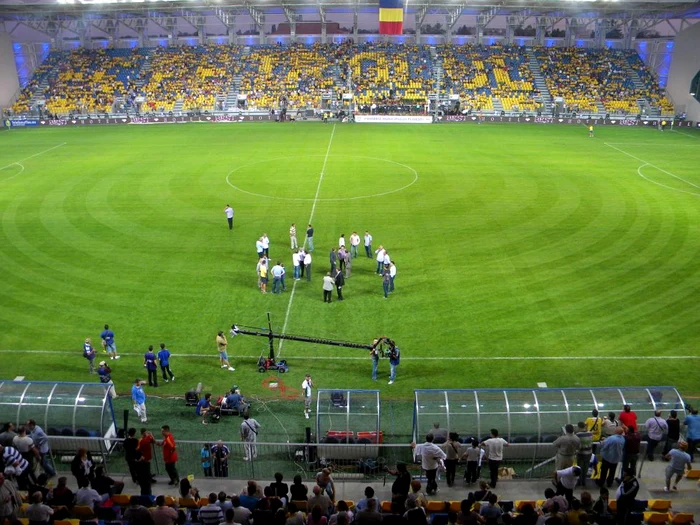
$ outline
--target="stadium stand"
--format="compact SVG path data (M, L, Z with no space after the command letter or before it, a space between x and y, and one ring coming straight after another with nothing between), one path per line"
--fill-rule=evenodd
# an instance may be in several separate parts
M324 93L333 92L335 88L334 78L337 66L337 52L339 46L318 44L310 45L295 44L287 46L275 45L255 47L245 58L245 64L242 69L242 79L240 92L247 95L248 107L261 108L276 107L284 96L292 108L319 107Z
M440 91L443 97L458 95L463 110L529 112L545 110L545 97L534 87L533 60L538 64L550 95L563 98L568 111L625 115L649 112L672 113L673 106L637 53L629 50L526 47L495 45L431 46L406 44L344 42L340 44L300 44L252 46L213 45L125 49L53 51L37 69L13 106L13 113L20 114L36 109L38 99L45 99L45 110L56 115L129 111L136 106L143 112L211 111L225 109L224 101L238 93L247 95L247 108L265 110L278 107L283 99L290 108L319 108L324 98L337 100L348 84L352 86L357 106L367 112L374 105L388 111L423 112L437 79L441 78Z

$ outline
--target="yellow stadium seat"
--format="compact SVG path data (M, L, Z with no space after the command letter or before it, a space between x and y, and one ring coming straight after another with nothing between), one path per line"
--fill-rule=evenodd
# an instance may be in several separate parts
M515 509L517 512L521 512L523 507L528 504L531 505L533 509L536 509L538 505L537 504L538 502L534 500L516 500L514 505Z
M672 516L671 523L673 525L688 525L694 522L694 515L690 513L677 513Z
M120 494L112 496L112 500L115 505L124 506L128 506L130 501L131 496L129 495L123 494Z
M391 501L388 501L384 500L386 501L381 501L380 507L382 512L391 512Z
M96 518L95 514L92 508L88 506L74 506L72 513L75 518L81 520L91 520Z
M458 501L454 500L449 502L449 511L456 512L460 512L461 510L461 501Z
M294 503L298 510L303 512L307 512L307 506L308 504L306 500L294 500L290 503Z
M670 514L666 512L660 513L662 512L644 512L644 521L650 525L663 525L668 522L671 518Z
M671 507L671 501L669 500L657 499L659 500L648 500L648 507L651 511L660 512L667 512Z
M609 508L613 513L617 511L617 500L613 499L610 499L608 503L608 506Z
M343 500L345 501L347 505L349 510L354 510L355 506L355 502L352 500Z
M686 478L688 479L695 480L700 479L700 469L692 469L687 471Z
M428 501L426 504L426 511L431 513L444 512L449 503L442 501Z
M188 508L191 509L195 509L199 508L199 507L198 503L194 500L190 498L179 498L178 503L180 507Z

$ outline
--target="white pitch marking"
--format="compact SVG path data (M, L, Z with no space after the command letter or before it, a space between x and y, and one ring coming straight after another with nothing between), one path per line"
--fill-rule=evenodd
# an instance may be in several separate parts
M687 184L696 188L700 190L700 186L696 185L674 174L655 165L640 158L612 145L609 143L603 143L607 146L636 160L643 163L644 165L648 165Z
M698 146L694 144L689 143L685 143L679 144L680 143L657 142L608 142L607 145L618 145L636 147L654 146L675 147L690 147L697 148Z
M681 134L682 135L698 140L700 139L698 136L683 132L676 130L671 130L672 132Z
M380 197L400 192L408 188L417 182L419 177L418 172L411 166L387 159L381 158L358 155L330 155L330 157L340 157L373 160L394 164L404 168L412 172L414 176L413 180L407 184L399 188L375 194L350 197L332 198L323 198L317 199L317 202L333 202L348 201ZM239 192L256 197L278 200L298 202L311 202L315 200L311 198L298 198L269 195L262 194L245 190L231 183L230 176L236 172L247 167L265 162L269 162L297 158L299 156L284 156L256 161L236 168L230 171L227 175L225 179L228 185ZM319 156L323 155L308 155L304 158Z
M695 196L700 197L700 193L692 192L671 187L655 181L646 177L641 170L645 167L650 165L648 164L642 164L637 170L638 175L644 179L652 183L664 188L683 193Z
M314 216L320 190L322 184L329 155L336 128L336 124L334 124L332 130L321 171L309 219L307 224L311 224ZM298 282L296 279L293 284L287 308L284 322L282 330L285 334L288 323L293 302L295 291ZM279 358L281 355L284 339L281 339L278 348L277 357ZM304 248L306 244L306 237L303 246Z
M15 178L20 175L25 171L25 166L18 162L11 164L3 168L0 168L0 172L7 168L13 166L18 166L21 168L19 172L7 178L0 180L0 182L6 182Z
M38 156L58 148L63 146L67 144L67 142L63 142L63 143L57 145L37 153L9 164L5 166L0 168L0 170L2 170L6 168L16 164L20 164L20 163Z
M530 361L597 360L603 359L608 360L662 360L666 359L679 360L700 360L700 355L682 355L670 356L666 355L644 356L604 356L598 355L580 356L491 356L448 356L402 357L402 360L417 361L485 361L491 360L504 361ZM0 354L20 353L32 354L76 355L76 351L56 350L0 350ZM367 361L368 357L327 356L295 356L296 359L331 360L350 360ZM182 354L172 353L173 357L184 358L215 358L214 354L210 353L198 354ZM236 355L235 358L246 359L256 359L261 356L257 355ZM120 352L120 355L142 357L143 353L136 353Z

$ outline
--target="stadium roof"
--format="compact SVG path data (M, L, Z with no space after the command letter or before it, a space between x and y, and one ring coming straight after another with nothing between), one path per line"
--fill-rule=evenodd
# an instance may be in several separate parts
M323 9L329 12L377 11L379 0L150 0L3 0L0 6L0 19L6 20L42 17L68 18L89 15L97 17L108 15L120 17L143 16L152 13L174 16L190 14L197 15L214 15L224 12L231 14L248 14L252 8L264 13L279 13L285 10ZM636 1L614 0L406 0L406 10L410 13L424 11L449 14L461 9L461 14L473 14L532 16L573 16L591 18L601 17L614 18L700 18L700 3L696 0L654 0Z

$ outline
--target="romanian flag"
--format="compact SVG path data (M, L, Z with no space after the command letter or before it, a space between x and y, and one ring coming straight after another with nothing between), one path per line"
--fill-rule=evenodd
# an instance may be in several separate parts
M383 35L401 35L403 30L404 0L379 0L380 4L379 13L379 32Z

